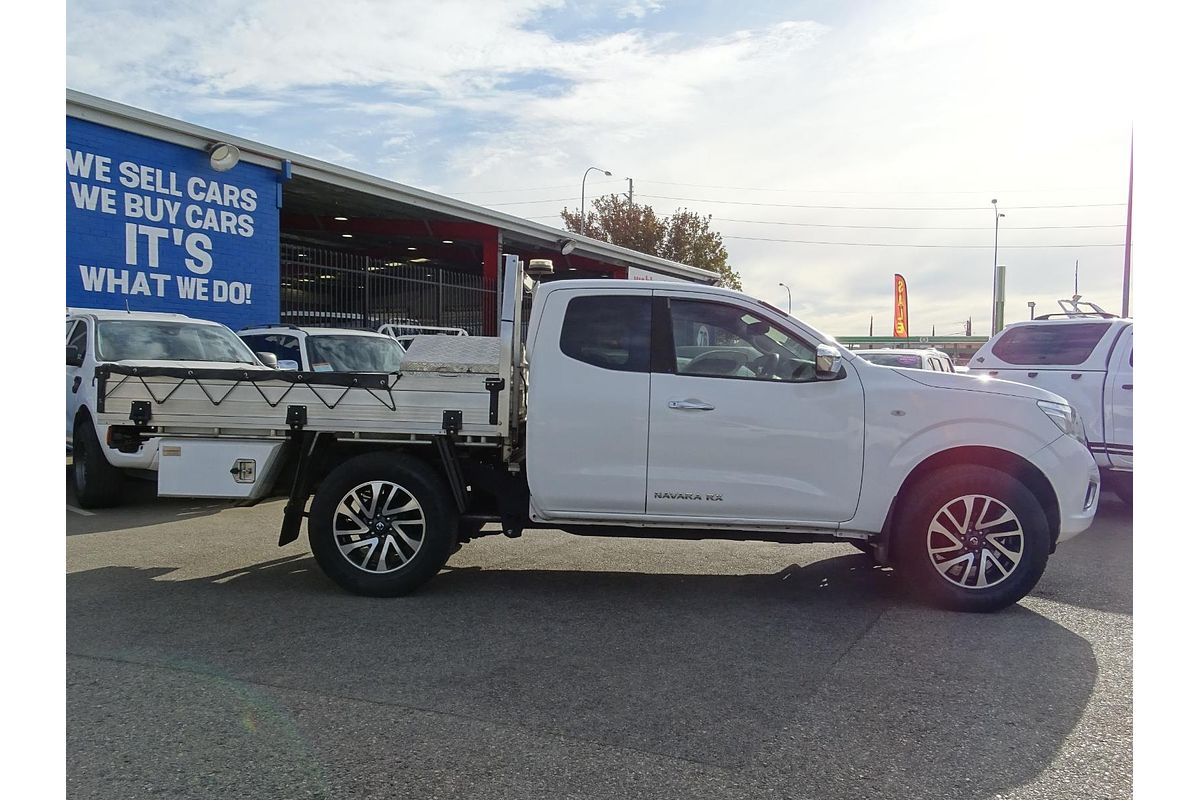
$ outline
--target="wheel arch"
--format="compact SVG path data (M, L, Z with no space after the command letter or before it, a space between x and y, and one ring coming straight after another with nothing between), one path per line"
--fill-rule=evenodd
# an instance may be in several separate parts
M894 529L913 487L926 476L942 468L968 465L989 467L1013 476L1031 492L1045 510L1051 537L1051 553L1055 548L1059 534L1061 518L1058 499L1051 483L1037 467L1026 459L1010 451L993 447L976 445L951 448L928 456L910 471L898 490L888 511L882 536L890 562Z
M90 411L87 406L81 403L76 412L72 424L73 428L85 421L94 426L94 420Z

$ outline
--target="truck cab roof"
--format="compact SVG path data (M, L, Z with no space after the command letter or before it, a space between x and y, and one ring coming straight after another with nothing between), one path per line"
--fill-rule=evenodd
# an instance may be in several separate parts
M294 334L298 333L304 336L361 336L375 338L392 338L378 332L361 329L327 327L315 326L295 326L287 324L250 325L237 331L238 335L255 335L281 333L285 334L289 332Z
M160 312L129 311L110 309L84 308L75 308L67 307L67 319L85 316L101 319L159 320L186 321L208 324L220 324L211 321L190 317L184 314Z

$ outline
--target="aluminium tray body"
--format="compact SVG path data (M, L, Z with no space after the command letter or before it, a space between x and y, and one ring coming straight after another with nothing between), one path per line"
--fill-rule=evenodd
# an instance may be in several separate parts
M495 392L484 383L496 373L408 371L397 374L363 373L328 373L139 367L114 364L96 367L99 424L128 426L139 413L149 413L144 423L166 434L279 436L287 432L289 407L303 406L306 430L339 432L352 435L401 434L435 435L444 432L444 411L462 412L460 433L467 437L503 437L502 419L491 421Z

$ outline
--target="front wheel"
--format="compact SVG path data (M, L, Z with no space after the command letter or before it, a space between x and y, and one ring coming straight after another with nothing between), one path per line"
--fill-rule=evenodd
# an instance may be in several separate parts
M72 451L72 476L77 503L85 509L114 507L120 503L123 478L122 472L107 461L91 420L83 417L76 424L73 432Z
M423 461L398 453L380 452L354 457L329 474L317 490L310 510L308 529L310 548L325 574L348 591L369 596L397 596L409 593L430 579L444 566L457 540L457 514L443 478Z
M1036 584L1045 569L1050 549L1050 532L1044 511L1030 490L1015 477L992 468L972 465L944 468L925 477L908 494L896 533L900 562L907 577L924 597L940 606L956 610L982 612L1002 609L1025 597Z

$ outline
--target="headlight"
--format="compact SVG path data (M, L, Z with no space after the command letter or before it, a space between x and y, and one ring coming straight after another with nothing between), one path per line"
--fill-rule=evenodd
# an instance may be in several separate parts
M1064 433L1072 436L1087 448L1087 441L1082 422L1075 410L1068 404L1049 401L1037 401L1037 404L1042 410L1055 424Z

